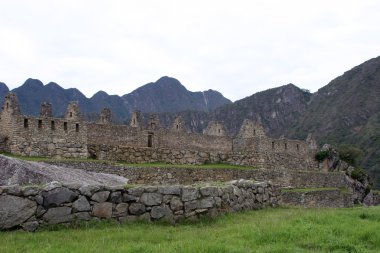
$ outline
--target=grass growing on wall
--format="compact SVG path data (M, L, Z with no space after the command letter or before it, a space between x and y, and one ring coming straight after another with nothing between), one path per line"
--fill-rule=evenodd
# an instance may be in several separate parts
M0 152L0 154L10 157L19 159L21 160L39 162L90 162L107 163L115 165L131 167L149 167L172 168L193 168L216 169L257 169L256 167L250 166L235 165L219 163L215 164L195 165L180 164L178 165L174 164L156 163L139 163L133 164L120 161L116 162L115 161L103 160L90 159L80 158L75 158L56 159L47 157L29 156L21 156L8 153Z
M194 165L182 164L176 165L178 164L153 163L138 163L134 164L121 162L116 163L123 166L138 167L149 167L170 168L193 168L214 169L257 169L256 167L250 166L235 165L229 164L224 164L220 163L216 164Z
M66 228L53 231L44 231L35 233L17 232L0 232L0 252L100 252L174 252L188 253L201 252L215 253L232 252L290 252L380 252L380 207L360 208L336 209L312 209L290 208L267 209L237 214L230 214L211 221L207 220L192 224L169 225L154 223L133 223L120 225L103 222L94 224L86 224L76 228Z

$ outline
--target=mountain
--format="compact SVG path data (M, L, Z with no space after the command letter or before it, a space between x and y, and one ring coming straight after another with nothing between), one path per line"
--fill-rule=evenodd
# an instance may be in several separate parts
M230 103L232 102L228 99L224 98L222 94L216 91L212 90L201 92L190 92L176 79L164 76L154 83L149 83L135 90L129 94L127 94L122 97L125 102L126 108L130 108L132 111L137 109L143 112L176 112L186 110L210 111L222 105Z
M313 132L316 136L320 144L329 143L336 146L346 144L358 147L364 151L364 157L361 165L366 168L377 181L377 185L380 186L380 57L378 57L367 61L355 67L333 80L328 84L317 91L313 96L311 102L306 111L295 124L295 126L285 131L289 137L304 138L308 132Z
M2 106L4 98L9 91L9 89L5 83L0 82L0 106Z
M328 143L336 147L347 145L359 148L365 153L359 165L367 169L373 179L376 187L380 188L380 56L359 65L341 75L313 94L303 90L291 84L263 91L230 104L219 107L208 113L187 112L174 113L184 118L188 130L199 132L206 127L210 120L223 121L230 134L236 134L244 118L248 118L262 123L268 135L277 138L283 135L288 138L305 139L308 133L313 133L320 145ZM169 113L162 113L159 118L164 125L168 125L175 117Z
M82 112L86 115L87 119L96 120L99 113L103 108L107 107L111 109L115 117L115 121L120 122L125 121L133 111L138 110L145 112L175 112L183 110L188 110L211 111L217 107L232 102L216 91L210 90L202 92L192 92L187 90L178 80L168 77L162 77L157 82L147 84L124 96L110 95L103 91L99 91L90 98L85 97L77 88L65 89L53 82L44 85L40 80L30 78L21 86L13 90L18 96L22 113L29 115L39 115L40 105L44 101L52 103L53 109L54 116L63 116L66 110L67 104L71 101L78 101ZM2 99L8 91L5 84L0 84L0 94Z
M176 115L181 116L185 119L186 127L193 132L201 132L211 120L223 122L226 127L229 134L234 135L238 132L244 119L250 119L261 123L264 127L269 135L273 137L279 137L284 134L284 130L292 127L305 112L312 95L312 94L303 90L292 84L282 86L257 93L250 96L230 104L223 105L208 113L203 112L187 111L172 114L168 113L159 114L161 123L166 126L170 124Z

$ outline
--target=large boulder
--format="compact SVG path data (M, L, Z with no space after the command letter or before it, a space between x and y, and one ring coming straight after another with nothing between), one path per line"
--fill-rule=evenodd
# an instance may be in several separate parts
M128 181L126 178L115 175L101 173L97 173L68 167L58 166L42 163L25 161L0 155L0 185L8 185L17 184L21 185L40 184L44 184L53 181L58 181L64 183L75 183L97 185L125 185Z
M36 203L28 199L14 196L4 195L0 197L0 229L8 229L16 226L21 224L31 217L31 216L35 214L36 208L37 208Z

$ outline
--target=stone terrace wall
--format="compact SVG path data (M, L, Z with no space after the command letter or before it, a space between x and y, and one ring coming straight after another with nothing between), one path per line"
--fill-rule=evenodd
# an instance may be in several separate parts
M87 221L93 219L114 219L121 222L140 219L151 221L164 219L170 222L175 222L185 219L197 219L200 215L214 216L220 213L263 208L267 206L276 206L278 201L278 191L268 182L255 183L245 180L238 180L222 186L146 186L127 189L123 187L112 187L89 185L62 185L54 181L43 188L14 186L0 187L0 230L22 227L26 231L34 231L41 225L63 223L70 223L78 221Z
M148 148L124 146L94 145L88 145L88 148L90 156L103 160L124 161L128 163L146 163L161 162L171 164L195 164L220 163L225 163L237 165L242 165L253 166L263 168L286 168L290 170L320 170L316 161L311 158L295 156L285 153L271 153L253 151L251 152L209 152L196 150L153 148Z
M138 127L134 127L123 125L97 124L92 123L88 123L87 135L88 137L88 144L114 146L143 147L148 147L148 139L150 134L152 141L152 147L157 148L177 150L181 150L185 149L189 150L208 151L228 152L232 150L232 140L230 137L222 136L214 136L184 132L167 129L146 130Z
M294 171L279 169L229 169L209 168L205 169L197 168L172 168L116 166L108 163L90 162L69 162L61 161L52 163L52 164L103 173L115 174L129 179L129 183L134 184L191 184L205 182L224 182L233 180L238 178L240 179L255 180L259 181L270 180L276 185L283 187L306 188L330 187L341 188L345 188L350 186L347 181L345 173L336 172L333 173L313 171Z
M338 189L318 189L314 190L309 191L305 190L304 192L300 191L291 191L283 190L281 194L281 204L296 206L308 207L331 207L338 208L347 207L351 207L355 204L352 198L352 193L347 192L343 192Z

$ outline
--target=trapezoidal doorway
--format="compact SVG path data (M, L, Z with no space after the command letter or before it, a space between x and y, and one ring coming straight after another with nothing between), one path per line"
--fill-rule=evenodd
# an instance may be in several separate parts
M153 133L149 133L148 136L148 147L152 147L153 143Z

